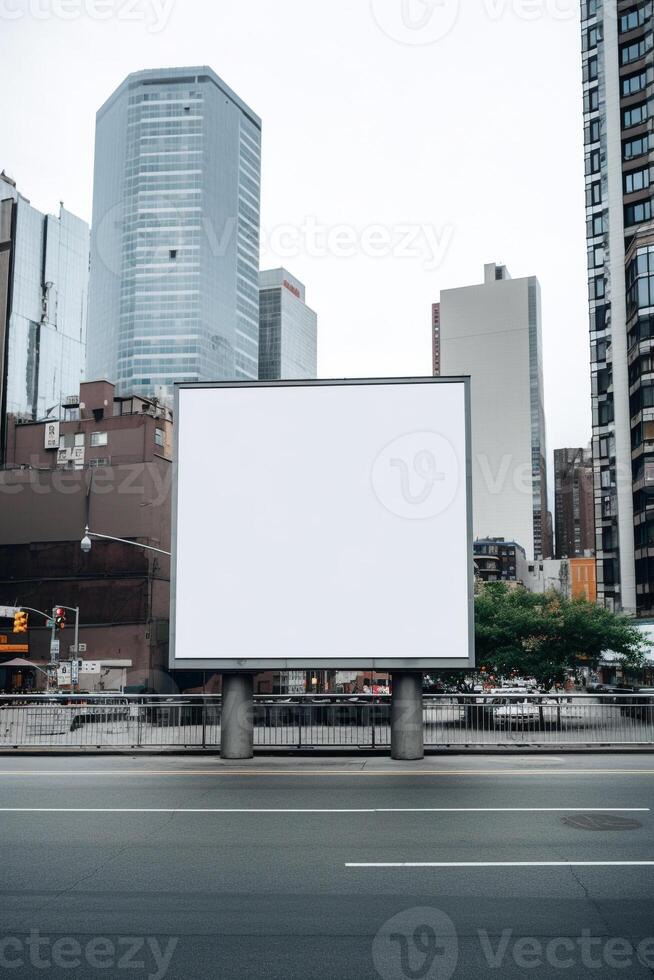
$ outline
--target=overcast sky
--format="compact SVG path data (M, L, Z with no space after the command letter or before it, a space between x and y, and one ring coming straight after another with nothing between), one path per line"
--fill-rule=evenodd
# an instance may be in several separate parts
M94 113L130 71L153 67L209 64L263 119L262 267L284 264L307 285L307 301L319 313L319 372L322 377L428 374L431 370L430 308L440 290L481 281L485 261L506 263L513 277L537 275L542 285L548 448L584 444L590 439L590 417L584 219L580 46L578 0L402 0L0 0L0 89L3 93L0 164L39 209L55 211L61 198L68 209L91 221Z

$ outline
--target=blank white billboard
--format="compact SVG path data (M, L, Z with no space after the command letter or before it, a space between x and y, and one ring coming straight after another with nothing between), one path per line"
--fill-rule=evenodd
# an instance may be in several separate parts
M171 632L171 667L250 669L372 666L390 667L468 666L473 659L472 550L469 462L469 395L467 378L346 382L256 383L179 386L177 391Z

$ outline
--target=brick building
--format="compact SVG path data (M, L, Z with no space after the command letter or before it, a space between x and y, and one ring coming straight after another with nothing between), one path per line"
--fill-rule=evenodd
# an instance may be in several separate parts
M125 683L165 689L168 649L170 566L168 557L116 542L95 540L90 553L83 553L79 544L87 522L91 530L170 551L170 497L172 473L172 415L166 407L144 397L118 397L108 381L81 384L79 397L66 399L57 419L25 423L10 417L7 432L7 463L0 476L0 605L20 604L47 611L57 604L80 608L80 642L86 645L86 658L106 664L99 685L108 689ZM49 631L37 616L30 615L30 657L39 665L49 660ZM73 638L72 621L61 637L61 658L65 659Z

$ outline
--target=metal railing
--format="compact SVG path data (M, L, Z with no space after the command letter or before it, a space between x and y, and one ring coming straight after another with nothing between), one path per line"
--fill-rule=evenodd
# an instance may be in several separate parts
M423 702L425 748L436 749L481 747L598 746L654 746L654 696L633 694L607 695L536 695L458 694L427 696ZM1 695L0 700L0 751L30 748L94 750L161 749L218 749L220 745L221 701L220 696L185 695L165 696L120 695L42 696ZM334 748L358 750L384 749L390 747L390 696L256 696L254 707L254 747L294 750Z

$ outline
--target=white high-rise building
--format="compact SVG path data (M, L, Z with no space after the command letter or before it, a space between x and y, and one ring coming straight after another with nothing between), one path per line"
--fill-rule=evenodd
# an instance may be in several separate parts
M440 299L440 373L445 376L471 375L473 479L473 525L476 538L500 537L522 544L529 560L551 557L551 522L547 506L546 444L542 368L540 287L535 277L512 280L504 266L486 265L484 284L442 291Z
M317 375L317 315L306 303L305 285L283 268L261 271L260 281L259 380L272 380L315 379Z

